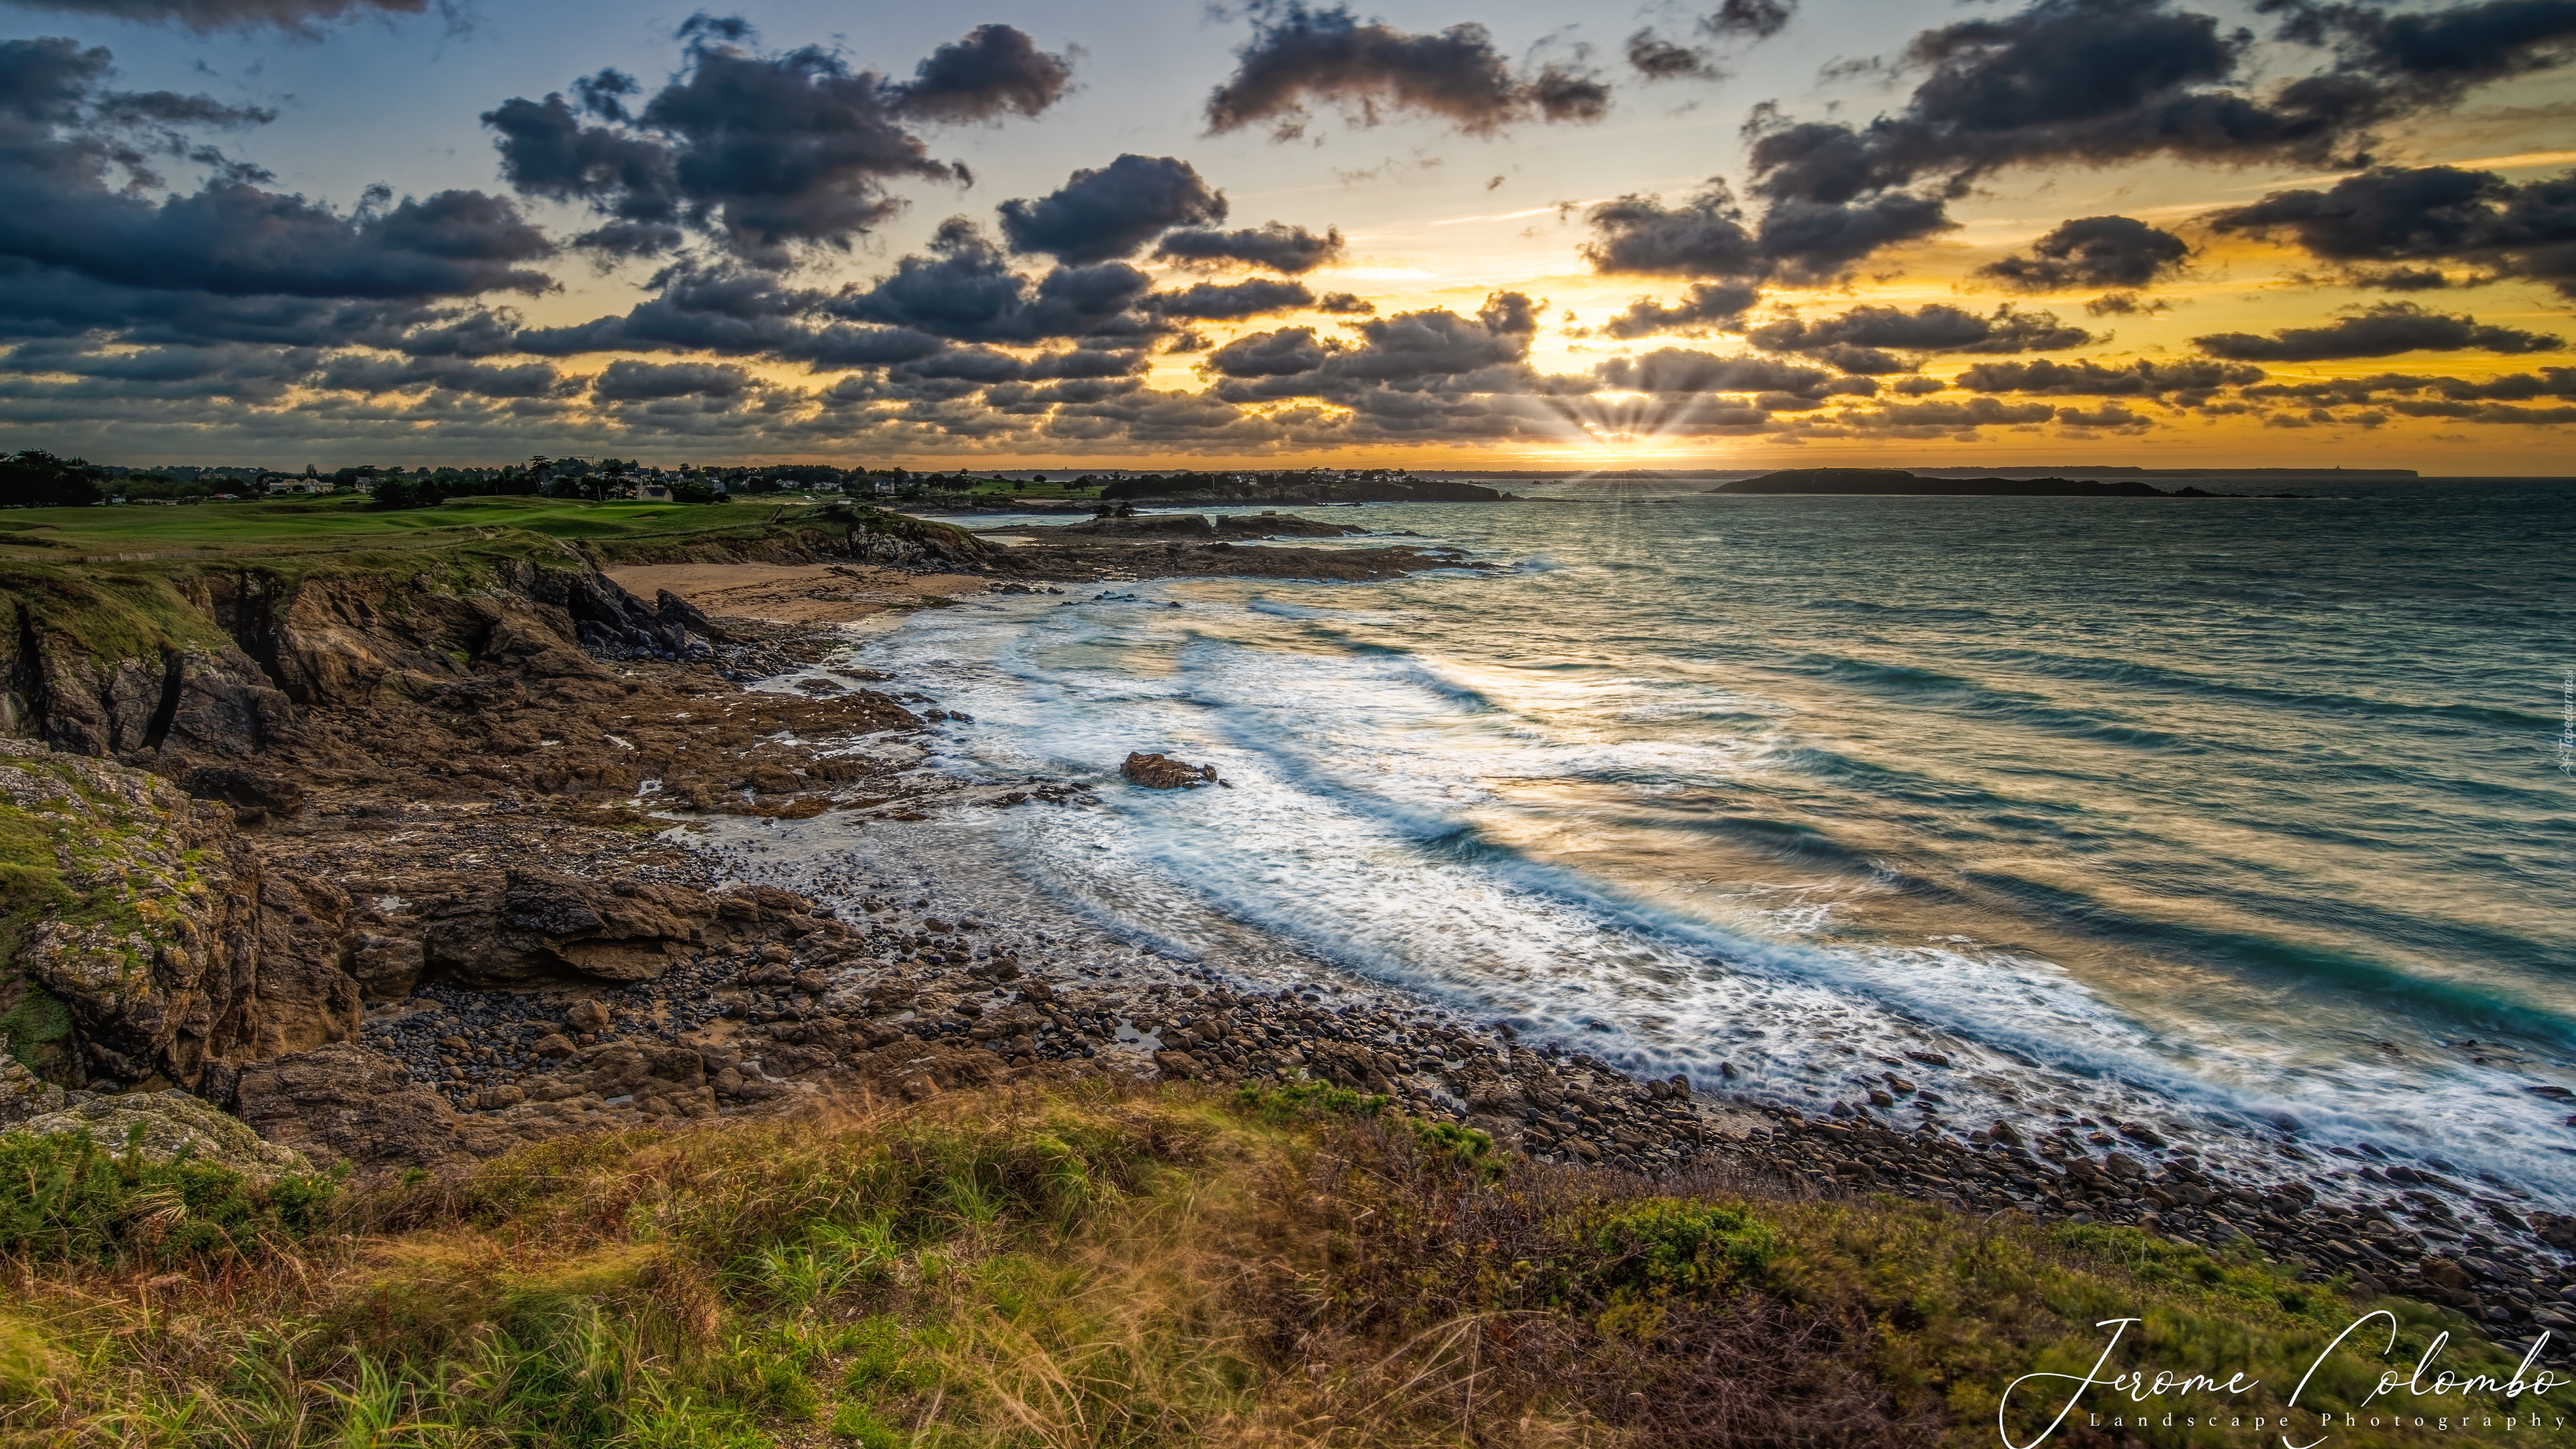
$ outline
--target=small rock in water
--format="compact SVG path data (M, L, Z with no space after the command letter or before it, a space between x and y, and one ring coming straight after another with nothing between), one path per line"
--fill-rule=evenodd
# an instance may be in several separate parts
M1209 783L1221 783L1213 766L1193 766L1160 754L1132 752L1122 764L1121 773L1129 781L1144 788L1162 790L1198 788Z

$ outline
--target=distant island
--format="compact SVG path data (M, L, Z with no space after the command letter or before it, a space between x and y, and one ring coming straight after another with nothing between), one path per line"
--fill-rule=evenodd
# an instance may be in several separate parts
M2168 491L2134 479L2104 482L2057 477L2030 478L1933 476L1891 469L1819 468L1781 471L1723 483L1704 492L1718 494L1893 495L2125 498L2241 497L2246 495L2215 493L2192 486Z
M1852 469L1824 471L1908 472L1923 478L2000 477L2098 477L2187 479L2279 477L2414 478L2421 476L2416 470L2397 468L2306 467L2189 467L2155 468L2136 465L2062 464L2032 465L1990 464L1884 469ZM1437 478L1480 479L1517 482L1679 481L1723 476L1743 469L1703 468L1546 469L1532 470L1474 469L1414 469L1410 476L1415 480Z

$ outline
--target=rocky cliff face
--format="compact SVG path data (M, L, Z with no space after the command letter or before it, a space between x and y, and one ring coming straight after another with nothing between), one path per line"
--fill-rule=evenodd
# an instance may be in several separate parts
M497 986L571 975L624 983L654 977L716 914L695 892L655 886L599 886L536 869L411 872L359 903L326 866L264 861L240 827L294 811L316 785L361 766L400 795L468 760L537 752L544 730L508 733L527 702L623 703L609 659L678 658L706 650L715 627L674 596L646 605L575 555L559 561L438 559L293 577L261 568L0 576L0 730L0 803L0 1051L59 1084L175 1085L229 1099L241 1064L353 1038L367 997L404 995L428 972ZM633 790L633 769L572 767L569 784ZM392 914L373 902L399 897L415 904Z
M264 869L234 830L226 807L199 801L157 777L24 741L0 740L0 832L8 841L10 904L6 964L0 964L0 1023L13 1023L11 1054L47 1076L77 1085L94 1079L200 1087L212 1062L270 1042L313 1042L346 1036L357 1028L358 997L325 934L269 920L263 898L301 899L309 893L344 911L346 902L327 886ZM276 988L263 996L263 973Z
M275 569L199 567L163 572L0 572L0 734L35 738L66 752L136 761L175 778L201 767L213 793L262 809L237 766L292 740L306 710L367 705L391 693L412 696L474 674L477 661L517 666L551 655L681 658L711 626L675 596L649 605L629 594L577 554L555 560L434 558L429 561L290 576Z

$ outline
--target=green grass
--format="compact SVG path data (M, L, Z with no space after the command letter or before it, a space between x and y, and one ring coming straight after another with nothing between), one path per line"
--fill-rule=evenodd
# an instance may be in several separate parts
M859 1446L1280 1445L1990 1445L2002 1387L2021 1374L2089 1369L2107 1316L2144 1320L2112 1367L2252 1373L2281 1394L2361 1306L2263 1265L2115 1231L1979 1221L1910 1202L1789 1202L1712 1182L1663 1186L1525 1165L1329 1088L1235 1094L1090 1083L945 1096L915 1107L797 1123L722 1123L545 1143L452 1179L426 1175L364 1191L248 1189L211 1168L141 1169L1 1138L0 1221L78 1161L88 1196L46 1186L37 1229L16 1239L16 1293L0 1314L0 1442L56 1445ZM2437 1311L2393 1302L2407 1361L2445 1329L2461 1333L2446 1365L2505 1373L2507 1360ZM2379 1363L2350 1346L2330 1358L2303 1402L2322 1410L2360 1405ZM2336 1431L2339 1446L2446 1442L2412 1428ZM2246 1443L2242 1432L2150 1429L2148 1445ZM203 1219L224 1230L174 1243L167 1225Z
M520 530L549 539L666 539L758 529L782 506L794 518L819 514L826 502L745 500L725 507L629 501L600 502L511 496L465 499L431 508L379 512L360 499L323 496L261 499L172 507L148 506L12 510L0 516L0 555L32 562L64 562L68 553L271 553L371 547L402 549L458 544L498 530Z

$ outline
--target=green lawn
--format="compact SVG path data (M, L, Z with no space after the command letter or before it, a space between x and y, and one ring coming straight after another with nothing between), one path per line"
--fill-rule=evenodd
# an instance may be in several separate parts
M793 494L772 499L712 505L619 501L597 503L537 497L492 497L455 500L434 508L378 512L361 499L338 497L258 499L171 507L149 506L0 510L0 556L25 561L67 562L78 556L144 552L158 556L217 555L246 551L268 554L346 549L436 547L514 529L565 539L636 539L759 526L786 509L785 522L825 505L827 494L809 503Z

